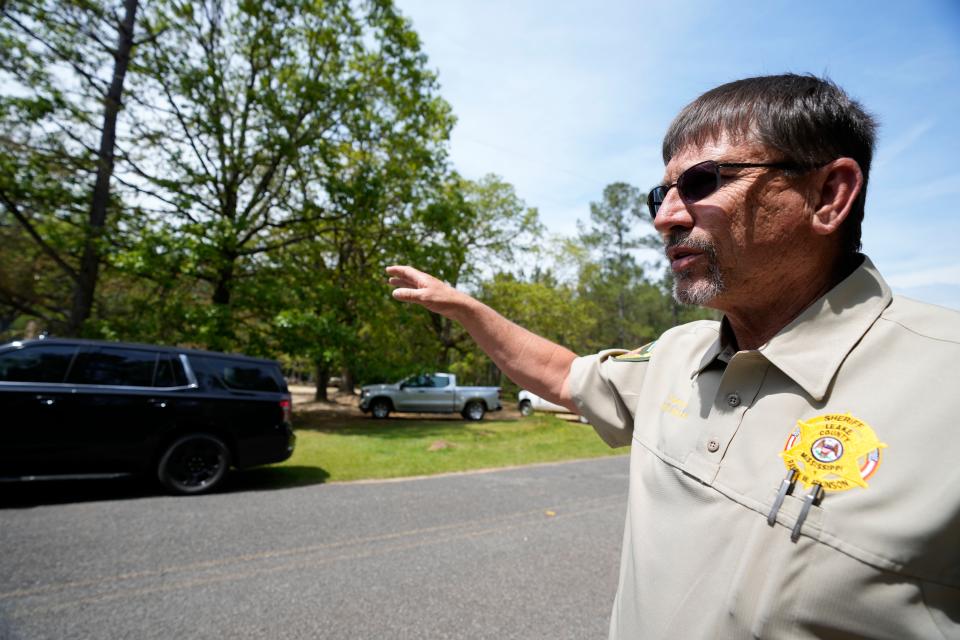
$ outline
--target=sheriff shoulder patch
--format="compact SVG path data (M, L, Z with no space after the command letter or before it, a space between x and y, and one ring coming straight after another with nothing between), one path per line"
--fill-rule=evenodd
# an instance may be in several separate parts
M650 360L652 350L657 341L653 341L635 350L614 357L613 360L621 362L645 362Z

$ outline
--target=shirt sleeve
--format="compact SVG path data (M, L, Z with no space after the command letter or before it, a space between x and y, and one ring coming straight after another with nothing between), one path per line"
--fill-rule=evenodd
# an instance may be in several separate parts
M571 366L569 382L572 397L581 414L586 417L602 439L613 448L630 444L632 440L635 408L648 366L646 361L617 360L616 356L626 353L623 349L611 349L597 354L576 359Z

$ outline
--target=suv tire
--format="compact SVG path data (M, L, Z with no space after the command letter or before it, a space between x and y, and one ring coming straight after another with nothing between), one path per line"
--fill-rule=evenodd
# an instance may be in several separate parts
M222 482L230 466L230 454L228 448L220 438L208 433L192 433L179 438L169 445L160 457L157 467L157 477L163 487L172 493L181 494L198 494L211 491Z

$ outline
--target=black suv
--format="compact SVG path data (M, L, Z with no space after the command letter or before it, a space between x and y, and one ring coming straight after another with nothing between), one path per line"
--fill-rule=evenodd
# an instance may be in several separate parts
M175 493L194 494L211 490L222 481L230 465L244 467L282 461L292 454L295 439L291 424L291 397L276 361L197 350L85 340L43 339L12 342L0 346L0 479L30 480L51 477L110 477L136 473L155 476L165 488Z

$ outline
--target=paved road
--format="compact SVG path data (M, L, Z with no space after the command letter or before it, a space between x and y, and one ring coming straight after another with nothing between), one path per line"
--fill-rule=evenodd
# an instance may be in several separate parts
M32 505L6 497L0 512L0 639L220 638L349 639L581 639L605 637L616 582L627 489L627 458L618 457L481 473L388 482L319 485L268 491L243 491L193 498L127 495L123 491L74 502Z

